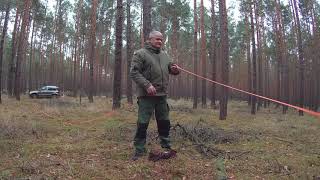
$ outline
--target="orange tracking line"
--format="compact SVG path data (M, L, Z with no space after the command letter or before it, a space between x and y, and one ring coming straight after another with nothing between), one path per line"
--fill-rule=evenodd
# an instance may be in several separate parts
M273 99L259 95L252 93L230 86L217 82L194 73L184 69L178 66L178 69L187 73L195 76L213 83L226 87L230 89L231 89L244 93L261 98L267 100L283 105L294 108L295 109L300 110L304 112L317 117L320 118L320 113L318 112L313 111L297 106L293 105L283 102Z

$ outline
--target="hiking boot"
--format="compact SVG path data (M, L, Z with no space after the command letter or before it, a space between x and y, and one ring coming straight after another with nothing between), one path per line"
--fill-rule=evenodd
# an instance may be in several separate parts
M131 159L132 161L136 161L137 160L146 154L142 152L135 152Z
M155 162L163 159L168 159L176 157L176 155L177 151L170 149L166 149L166 150L162 152L158 151L151 151L149 154L148 160Z
M170 148L166 148L168 149L166 150L165 151L161 153L161 157L162 155L161 159L167 159L176 157L177 151L174 150Z

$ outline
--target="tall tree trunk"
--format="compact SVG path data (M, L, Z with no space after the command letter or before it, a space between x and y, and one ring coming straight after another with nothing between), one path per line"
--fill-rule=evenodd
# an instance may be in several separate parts
M101 81L100 83L101 79L101 56L100 51L102 47L103 35L102 37L103 33L102 30L99 30L98 40L98 44L96 50L96 90L95 94L99 96L100 96L101 90Z
M55 81L56 75L58 73L54 72L56 71L56 47L58 23L58 13L60 8L61 0L56 0L55 12L54 14L53 31L52 44L52 48L50 50L50 69L49 74L50 80L49 78L50 83L56 83L56 79Z
M256 94L257 90L256 81L256 49L255 36L254 19L254 14L253 16L254 9L251 5L250 17L251 21L251 31L252 37L251 35L252 41L252 67L253 65L252 71L253 69L252 76L252 85L253 89L252 93ZM256 97L254 96L252 96L251 113L251 114L255 114L256 112Z
M45 70L46 66L43 60L42 47L44 36L44 23L41 23L40 26L41 32L39 46L39 63L37 67L36 68L36 85L37 87L44 83L45 77L44 79L45 74ZM47 15L47 4L48 0L46 0L46 6L45 4L44 14ZM40 67L42 68L39 68Z
M293 2L295 13L296 22L297 32L298 53L299 65L299 76L300 88L299 86L300 92L300 98L299 103L300 107L304 107L304 67L305 69L304 55L302 43L302 39L301 30L299 13L297 5L296 0L293 0ZM300 116L303 116L303 111L300 110L299 113Z
M206 55L207 57L206 48L206 39L204 23L204 7L203 0L201 0L200 11L200 22L201 40L201 54L202 76L206 78L207 76L207 67L206 69L207 64ZM207 94L206 96L206 80L203 79L202 82L202 108L206 108L207 104L206 103Z
M19 40L18 43L18 51L16 63L15 80L15 85L14 90L16 99L19 100L20 100L20 96L21 74L21 64L25 55L26 42L27 42L26 29L29 23L30 10L31 4L31 0L25 0L24 3L23 16L22 23Z
M281 71L282 63L282 58L280 56L279 49L279 45L280 43L278 35L280 33L276 32L278 31L277 24L279 23L275 22L278 21L276 20L273 23L273 29L275 33L276 51L275 49L276 53L275 52L276 61L277 65L275 66L276 72L276 99L280 101L281 101L282 88L281 83L282 69ZM279 107L279 104L276 104L276 107ZM274 18L276 19L277 19L278 18Z
M110 47L110 30L108 29L111 29L107 26L106 34L105 45L105 49L104 62L105 78L105 84L106 88L105 89L105 94L107 98L108 95L108 91L110 90L109 85L110 74L109 69L110 69L109 64Z
M314 83L313 84L312 88L314 92L313 97L316 97L314 98L313 99L313 110L316 111L318 110L320 97L319 98L320 94L319 89L320 83L318 79L319 71L318 73L319 69L320 63L319 65L320 59L318 58L320 53L318 52L319 46L319 32L317 26L315 10L315 2L312 2L311 12L312 22L313 41L312 54L312 78Z
M130 77L129 76L131 63L132 55L133 54L132 51L133 46L132 39L132 32L131 15L131 10L130 8L131 4L131 0L127 0L127 36L127 77L127 87L126 91L127 95L127 100L129 104L133 104L132 91L132 81Z
M197 4L196 0L194 0L194 30L193 55L193 63L194 73L198 74L198 64L197 66L198 60L197 60L198 58L198 40L197 36L198 32L198 23L197 8ZM198 78L195 76L194 75L193 82L193 108L196 109L198 104Z
M30 11L29 20L27 25L26 40L26 48L24 56L22 59L23 59L22 66L22 72L21 79L22 87L20 92L26 92L28 87L28 70L27 65L28 67L27 60L28 55L27 51L29 50L30 53L30 49L28 41L29 36L31 29L31 22L33 21L32 18L31 14L32 6L30 6Z
M162 7L160 11L161 20L160 23L160 31L163 35L164 40L165 42L167 37L165 33L165 32L167 28L168 19L167 17L166 2L167 4L166 0L161 0L161 7Z
M56 69L56 75L57 83L63 91L64 89L64 70L63 52L62 54L64 42L63 41L63 27L61 27L61 25L63 21L63 17L59 17L62 13L62 1L64 0L59 0L58 16L57 19L58 24L57 27L57 38L59 50L56 55L57 56L56 61L57 68Z
M88 98L90 103L93 103L94 85L94 66L95 54L96 36L96 15L98 0L94 0L92 1L91 20L91 24L90 41L89 45L90 47L89 51L90 69L90 85L89 89Z
M266 57L264 64L265 62L265 69L264 84L264 89L265 93L263 94L267 97L270 97L270 87L269 89L270 84L270 80L269 76L270 72L269 65L269 57ZM269 103L269 101L264 101L264 108L268 108L267 107Z
M18 5L16 12L14 26L12 33L12 39L11 50L11 54L8 66L8 70L7 87L8 95L9 97L13 96L13 84L14 80L13 79L15 71L15 65L14 65L16 54L16 37L18 29L17 27L18 25L20 10Z
M112 109L119 109L121 106L121 76L122 68L121 70L122 60L122 37L123 17L123 1L121 0L117 0L117 5L116 24L116 29L115 54L115 62L114 71L113 90L113 104Z
M289 69L288 51L285 41L285 32L283 27L283 33L281 43L282 56L283 68L283 101L287 103L289 103ZM285 114L287 112L288 108L288 106L283 105L283 114ZM281 23L282 25L282 21L281 19Z
M271 97L269 95L270 92L269 91L268 85L269 87L269 68L268 57L266 52L267 42L265 32L266 32L265 29L266 28L263 24L262 29L262 35L263 51L262 49L263 59L262 63L263 65L263 96L267 97ZM264 108L267 108L267 100L264 100L263 102Z
M110 45L111 27L112 24L113 12L112 15L109 16L111 17L110 21L107 21L106 28L106 35L105 44L104 60L105 78L105 82L106 86L105 93L106 97L108 96L108 92L111 91L110 84L110 78L111 80L110 72L108 72L112 69L109 67Z
M60 70L58 70L62 72L58 74L60 74L60 81L59 79L60 84L60 88L64 91L64 80L65 72L64 65L65 67L64 60L64 48L65 46L61 37L60 37L59 44L59 56ZM61 36L61 34L59 35Z
M33 48L34 42L33 42L35 30L35 19L32 24L33 24L32 26L31 39L30 50L29 65L29 70L28 74L29 72L28 84L28 88L29 92L33 89L32 84L32 71L33 73L32 69L33 55Z
M245 16L246 32L246 55L248 66L248 91L251 92L252 92L252 74L251 59L251 55L250 46L251 46L250 42L251 37L250 25L249 20L247 12ZM250 94L248 97L248 105L251 105L252 101L252 97Z
M316 65L314 66L315 72L314 78L316 79L318 79L318 75L320 74L320 51L319 53L320 45L320 36L319 27L316 19L315 8L315 3L313 3L313 9L312 7L313 15L313 20L314 38L314 49L315 53L314 56L314 60ZM315 86L315 96L313 97L317 97L315 100L314 110L317 111L319 107L320 101L320 81L318 80L317 80Z
M80 45L81 43L79 39L80 33L81 21L82 23L80 16L81 18L81 12L83 0L79 0L77 7L76 21L75 26L76 32L75 36L74 49L75 53L74 54L73 74L73 96L76 98L79 85L77 77L77 74L79 70L80 60Z
M260 9L259 5L256 0L255 2L256 10L255 9L256 19L256 23L255 23L257 28L256 32L257 42L257 49L258 59L257 57L258 63L257 67L258 65L257 77L258 75L257 82L257 92L258 94L263 96L262 90L263 88L262 84L263 79L262 64L263 54L262 36L261 38L262 33L260 25L261 26L263 26L262 17L260 17ZM259 110L262 105L262 99L258 98L257 107L258 112Z
M215 9L215 0L211 0L211 50L210 48L211 53L212 69L212 80L215 81L216 81L216 34L216 26ZM216 87L215 83L212 84L211 97L211 106L212 108L216 108L216 102L215 104L216 98Z
M228 84L229 82L229 49L228 28L227 12L226 5L226 0L219 0L220 21L221 33L221 61L222 59L221 66L222 73L221 75L223 84ZM224 87L221 88L220 107L220 112L219 119L221 120L225 120L227 116L228 93L228 88Z
M36 75L35 73L36 79L35 78L36 84L35 82L37 88L38 87L39 87L42 82L42 78L43 78L42 72L44 71L45 67L44 65L43 67L42 56L42 50L43 38L43 34L44 34L42 29L40 30L41 32L38 50L39 52L38 56L39 60L39 62L36 67Z
M152 29L151 16L151 12L152 0L143 0L143 39L145 42L148 38L148 36Z
M279 74L278 84L279 88L279 100L281 100L288 103L288 80L289 82L288 73L288 69L287 62L285 54L286 50L285 51L284 33L282 19L280 7L280 2L281 1L277 0L275 1L276 5L276 22L275 20L276 26L275 24L276 32L276 52L278 60L279 66L278 64ZM283 113L285 114L288 108L287 106L283 106Z
M1 96L2 92L2 68L4 53L3 54L4 50L4 43L7 31L8 24L10 11L10 3L8 3L6 9L5 14L5 18L3 27L1 36L0 45L0 105L2 102L2 94Z
M84 50L85 52L85 35L82 35L80 45L79 47L81 47L81 53L79 53L83 56L80 56L79 62L80 66L80 77L79 88L80 92L79 99L81 105L82 98L82 94L84 90L83 89L83 78L84 80L83 76L85 71L85 57L86 59L85 55Z

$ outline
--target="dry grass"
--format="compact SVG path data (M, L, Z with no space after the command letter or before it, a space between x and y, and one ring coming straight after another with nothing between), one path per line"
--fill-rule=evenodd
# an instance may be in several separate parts
M218 110L206 109L193 110L191 102L181 100L177 101L170 100L172 125L179 125L172 129L171 133L174 147L178 152L177 158L153 163L144 158L136 162L129 161L133 151L132 140L135 131L137 105L132 106L125 104L120 110L115 112L111 111L111 103L110 99L96 97L95 103L89 104L85 98L80 106L79 100L66 97L58 99L30 99L25 97L19 102L9 99L4 99L4 103L0 107L0 179L135 179L221 179L225 178L234 179L317 179L320 175L320 120L309 116L299 117L296 112L290 112L286 115L282 115L280 110L273 107L262 109L254 117L249 113L249 109L245 103L233 101L229 105L228 121L218 121ZM148 149L159 149L156 127L152 120L148 134Z

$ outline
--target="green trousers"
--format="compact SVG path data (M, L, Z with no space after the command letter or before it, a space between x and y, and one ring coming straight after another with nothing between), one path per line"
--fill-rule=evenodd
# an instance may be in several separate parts
M149 124L150 119L154 111L156 113L155 114L160 142L162 148L170 148L170 141L169 134L170 128L169 111L169 107L167 101L167 97L165 96L154 96L150 97L139 97L138 100L138 107L139 105L138 114L137 129L134 140L134 145L136 149L136 152L142 152L140 153L146 152L145 146L146 142L147 129Z

